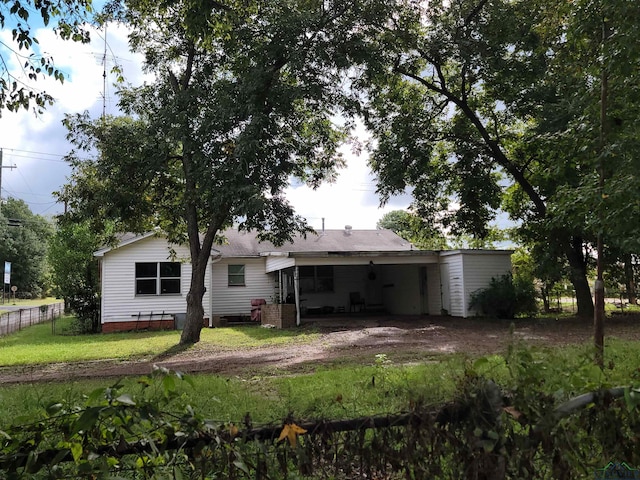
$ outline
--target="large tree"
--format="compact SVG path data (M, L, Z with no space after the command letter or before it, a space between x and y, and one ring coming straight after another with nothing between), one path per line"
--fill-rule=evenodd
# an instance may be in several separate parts
M384 198L413 185L417 212L431 218L455 205L448 219L452 227L482 236L496 209L502 205L521 226L520 234L530 242L536 242L563 253L570 267L570 276L576 292L579 316L593 316L593 304L587 277L589 242L594 240L602 199L609 198L607 217L619 218L630 204L637 210L637 197L633 200L633 188L610 185L615 191L600 197L596 196L599 137L600 74L597 58L583 69L573 56L592 34L597 41L600 34L594 23L582 25L575 20L583 10L590 14L601 2L592 1L568 2L553 0L462 0L429 2L427 6L407 3L383 35L378 36L369 47L379 52L361 82L369 89L369 106L366 121L376 140L370 164L380 177L380 190ZM618 48L625 46L637 55L637 34L629 25L638 12L637 2L608 2L616 5L616 18L624 18L624 35L617 39ZM635 176L631 184L638 185L631 138L620 161L617 177ZM629 86L630 91L618 105L625 122L636 113L636 87ZM631 239L639 227L637 221L632 226L616 223L617 236ZM610 46L610 60L623 69L629 57ZM624 89L625 80L617 75L618 89ZM566 43L576 36L576 44Z
M40 46L38 40L34 34L34 24L42 23L46 27L53 25L53 30L62 39L88 43L89 35L85 22L91 11L91 0L0 0L0 31L4 31L7 26L11 29L11 42L6 43L0 39L0 116L5 108L10 111L33 107L35 111L42 111L46 105L53 103L53 97L45 91L37 89L32 83L39 78L50 76L61 82L64 82L64 73L55 66L53 58L43 53L44 46ZM12 60L17 64L17 68L11 68Z
M297 215L282 193L292 175L314 186L331 177L343 161L336 150L349 124L336 125L339 113L346 110L340 63L353 35L360 35L364 2L314 0L198 2L189 0L161 3L143 0L128 1L125 16L132 28L131 47L145 55L145 68L156 76L153 84L122 90L120 106L128 117L91 120L85 114L68 118L69 139L82 149L100 152L93 162L70 156L75 172L60 196L69 202L71 216L115 219L120 227L136 232L156 228L172 242L189 244L192 272L187 301L187 318L180 342L198 342L203 316L204 275L212 247L220 231L237 221L242 229L258 229L261 238L278 244L292 239L293 234L310 231L304 220Z

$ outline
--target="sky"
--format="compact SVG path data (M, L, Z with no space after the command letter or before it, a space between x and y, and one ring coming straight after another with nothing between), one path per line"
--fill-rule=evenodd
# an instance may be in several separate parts
M3 151L3 167L16 165L16 168L2 168L1 198L13 197L24 200L34 213L47 216L61 213L63 209L52 194L64 184L72 171L62 158L71 150L62 121L66 115L89 111L92 117L99 118L104 107L107 114L118 115L113 76L108 72L116 62L123 70L125 79L131 85L141 85L146 78L141 69L141 56L129 52L127 44L127 30L110 24L107 31L107 76L106 89L103 88L105 31L92 31L90 44L83 45L58 39L50 29L35 30L34 33L44 51L53 57L56 66L66 74L63 85L49 78L40 78L31 85L52 95L56 103L39 116L27 111L14 112L2 111L0 119L0 147ZM341 229L350 224L355 229L374 229L378 220L387 212L408 207L411 201L410 194L393 198L382 208L376 192L375 178L368 167L366 151L356 155L348 145L342 150L348 166L341 170L335 183L323 185L315 191L305 186L290 187L285 193L298 214L302 215L313 228L321 229L323 217L326 229ZM19 71L19 62L0 46L0 52L14 73ZM0 32L0 42L11 45L11 32L6 28ZM361 141L367 140L365 132L360 128L356 133Z

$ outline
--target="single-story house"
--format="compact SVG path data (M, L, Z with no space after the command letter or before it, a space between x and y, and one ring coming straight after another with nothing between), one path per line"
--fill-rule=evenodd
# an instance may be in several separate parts
M354 230L348 226L343 230L325 230L277 247L267 242L259 243L254 232L224 231L225 244L214 246L205 280L206 291L203 303L206 321L211 322L215 318L250 317L253 300L263 299L268 303L295 303L298 324L303 315L378 311L396 315L448 315L466 317L477 314L469 306L472 292L487 286L491 278L511 271L511 250L464 250L436 251L418 250L390 230ZM172 328L184 321L191 270L188 247L169 244L164 238L152 233L123 237L117 246L104 248L93 254L100 259L101 291L101 321L104 332L140 328Z

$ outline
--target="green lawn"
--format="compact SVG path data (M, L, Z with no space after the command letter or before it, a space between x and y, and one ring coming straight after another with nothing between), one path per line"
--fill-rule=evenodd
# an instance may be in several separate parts
M135 332L88 335L65 335L64 331L69 329L71 318L67 317L56 321L56 335L52 335L50 323L37 325L5 337L0 338L0 366L45 364L49 363L112 359L129 359L152 358L173 350L179 341L180 332L174 331ZM266 329L255 326L244 326L219 329L202 329L200 343L190 348L203 348L208 344L215 344L217 348L230 350L247 347L253 347L291 342L307 342L317 337L317 333L288 330Z

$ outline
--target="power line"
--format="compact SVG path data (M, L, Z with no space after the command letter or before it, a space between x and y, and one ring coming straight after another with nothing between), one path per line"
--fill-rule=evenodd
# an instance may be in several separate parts
M46 152L41 152L25 150L12 148L2 147L0 147L1 148L8 151L15 151L24 153L28 153L42 155L47 155L51 156L64 157L64 155L48 153Z
M4 148L5 152L10 152L11 157L24 158L33 159L52 162L63 163L68 163L63 159L67 154L56 154L44 152L40 152L18 149L12 148L0 147L0 148ZM81 160L90 160L90 157L75 157ZM40 156L43 155L53 157L58 157L57 159L51 158L44 158ZM12 152L18 152L28 154L26 155L22 155Z
M1 209L2 199L2 194L1 196L2 188L2 172L3 168L8 168L12 169L17 167L15 166L3 166L3 151L0 147L0 207Z

